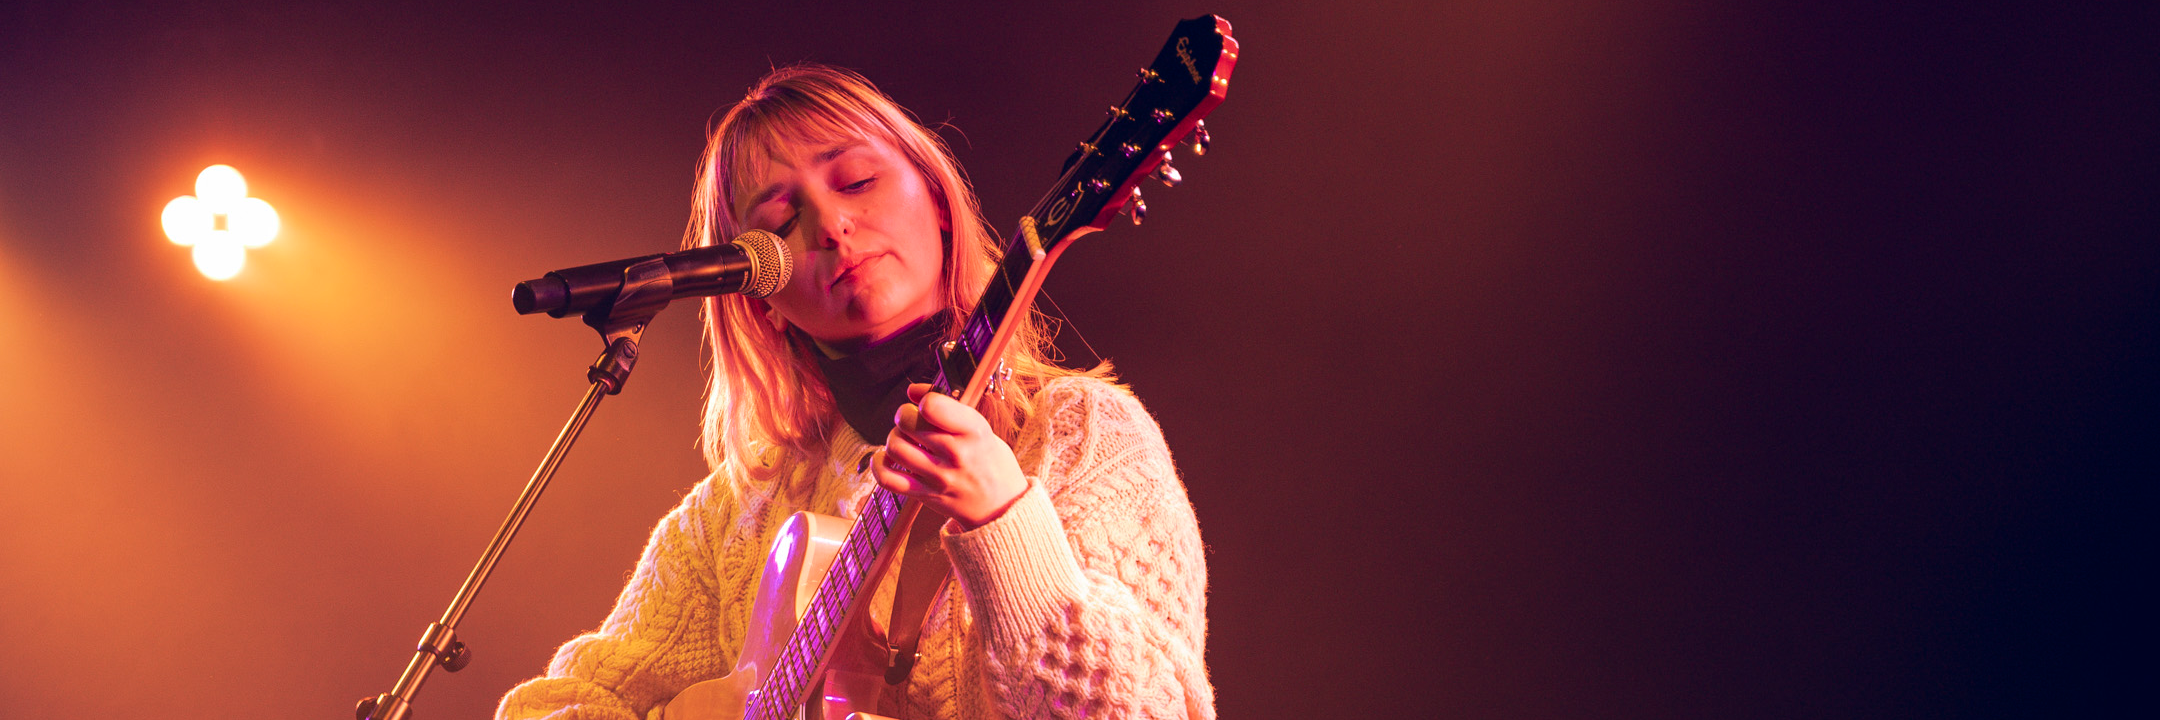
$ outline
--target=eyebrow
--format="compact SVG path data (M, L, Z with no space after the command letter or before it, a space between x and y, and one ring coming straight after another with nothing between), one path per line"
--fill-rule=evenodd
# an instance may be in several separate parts
M865 146L865 142L858 140L839 143L822 151L812 157L812 164L823 164L833 160L849 151ZM753 208L763 204L779 194L781 187L779 182L768 186L754 195L747 206Z

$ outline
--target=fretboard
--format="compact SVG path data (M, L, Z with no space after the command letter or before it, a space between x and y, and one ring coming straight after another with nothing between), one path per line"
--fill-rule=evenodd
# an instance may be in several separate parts
M746 717L758 720L787 720L800 708L813 675L838 634L857 595L864 586L880 550L896 526L901 513L902 497L880 485L872 490L853 529L848 533L801 621L759 687L748 700Z

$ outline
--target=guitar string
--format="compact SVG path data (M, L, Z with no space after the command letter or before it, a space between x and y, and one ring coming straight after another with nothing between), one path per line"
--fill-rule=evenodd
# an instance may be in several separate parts
M1054 319L1057 323L1060 332L1069 327L1086 350L1093 357L1094 361L1090 366L1099 365L1102 361L1102 356L1085 337L1079 328L1078 324L1067 315L1051 296L1047 288L1038 290L1038 295L1048 302L1057 315ZM1053 349L1055 347L1053 337Z

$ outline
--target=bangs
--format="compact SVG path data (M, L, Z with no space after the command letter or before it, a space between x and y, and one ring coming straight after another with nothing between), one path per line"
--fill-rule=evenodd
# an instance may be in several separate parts
M759 98L742 106L726 124L726 134L720 139L715 160L723 204L730 220L740 223L740 201L760 189L752 186L790 147L815 147L875 138L899 148L903 146L870 107L847 107L834 101L858 101L853 97L828 98L775 87Z

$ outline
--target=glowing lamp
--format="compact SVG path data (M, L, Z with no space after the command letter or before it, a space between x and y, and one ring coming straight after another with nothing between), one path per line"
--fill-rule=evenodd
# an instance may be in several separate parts
M162 212L161 222L169 239L177 245L192 247L193 262L202 274L214 280L225 280L237 275L245 265L245 249L262 247L270 242L280 230L280 220L274 208L259 198L247 197L246 181L234 167L220 164L208 167L198 175L193 196L184 195L171 200Z

